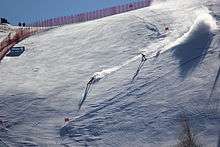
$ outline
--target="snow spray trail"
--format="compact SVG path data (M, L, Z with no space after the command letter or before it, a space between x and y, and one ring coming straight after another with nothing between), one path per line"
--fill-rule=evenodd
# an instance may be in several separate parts
M81 107L87 97L90 90L91 90L92 86L93 85L99 81L103 78L119 70L125 66L131 63L132 62L133 62L142 57L143 55L146 56L145 54L141 54L139 55L138 55L134 57L129 60L128 60L122 64L111 68L105 69L99 72L94 73L92 77L87 84L87 85L84 92L83 97L80 102L78 106L79 106L79 111ZM143 61L143 58L135 74L132 79L132 81L133 81L140 71L144 64L146 60L153 58L158 57L161 51L159 51L155 53L150 53L152 54L146 57L148 58L144 57L145 58Z
M75 117L73 123L70 123L61 128L60 133L61 136L67 136L67 135L71 136L75 136L80 138L80 141L83 134L84 136L86 131L86 134L90 125L86 126L85 124L81 125L85 120L88 125L88 122L87 120L92 121L92 122L89 122L90 124L94 122L93 121L94 118L94 121L97 117L99 121L100 116L96 116L101 114L98 112L104 110L104 112L110 110L110 111L112 110L106 107L111 107L111 106L118 111L118 109L117 109L120 105L116 105L116 103L120 103L124 101L124 99L127 99L128 97L127 93L128 94L135 93L136 90L140 90L142 88L138 87L137 89L129 90L129 88L124 90L116 95L110 99L106 100L97 107L94 109L90 111L85 114ZM179 68L175 68L170 71L147 83L144 83L145 86L155 82L159 79L160 79L169 75L173 72ZM182 66L189 64L195 60L199 58L199 56L203 56L204 55L200 55L191 59L190 59L181 65ZM219 53L220 51L218 50L214 51L208 51L208 54L215 55L212 53ZM94 130L99 129L96 125L91 129ZM135 102L129 102L129 104L133 104ZM84 130L86 130L85 133L83 128L87 128ZM109 121L105 119L104 119L104 121ZM98 137L94 139L100 139ZM125 105L123 104L121 105L123 106ZM142 86L144 85L139 85ZM85 125L86 127L83 126Z
M184 44L191 43L192 39L194 41L195 37L197 40L201 34L202 33L208 33L208 34L213 31L217 28L216 22L211 15L205 12L203 13L199 14L194 23L189 30L189 31L179 38L174 42L170 43L165 39L158 43L162 44L156 50L149 52L149 48L153 48L153 44L149 47L142 50L143 54L147 56L147 59L158 57L159 55L160 54L170 50L170 49L175 51L176 48L180 46L185 48ZM95 80L94 81L94 82L89 81L85 89L84 95L82 99L79 104L79 109L80 109L88 94L92 85L96 83L103 78L119 70L125 66L126 66L132 62L137 60L137 59L141 58L141 55L138 55L123 63L122 64L111 68L105 69L99 72L94 73L94 74L91 79ZM137 70L132 79L133 80L134 80L136 76L137 76L144 64L144 62L141 62ZM196 56L203 53L196 53L195 57Z
M210 14L206 13L201 13L196 19L194 23L186 34L185 34L179 39L170 47L173 52L173 56L178 60L179 64L183 63L184 62L190 58L197 56L201 54L207 53L208 50L210 45L213 38L214 33L213 33L216 28L217 30L216 22L212 16ZM204 58L205 55L200 57L196 62L185 67L180 67L180 76L185 77L196 68L199 64Z
M161 47L162 49L158 51L154 57L157 57L162 53L168 50L174 50L174 53L176 53L180 51L180 47L182 51L181 54L188 54L188 56L182 61L184 62L192 57L197 56L204 53L203 51L199 50L199 52L194 52L196 53L192 54L192 49L195 48L195 42L196 44L197 40L201 40L201 36L204 36L204 41L202 41L206 44L201 43L201 44L202 45L197 48L200 49L208 48L209 44L211 41L210 36L210 32L212 32L216 29L217 29L216 23L212 16L204 12L197 17L194 23L191 27L188 32L183 35L183 36L179 38L174 42L167 45L163 47ZM132 80L133 81L140 71L144 64L144 62L141 62ZM167 40L163 40L161 43L161 45L167 43L163 43ZM145 50L143 51L147 52L147 50ZM187 43L187 47L186 45ZM193 48L192 46L193 44Z
M206 12L201 12L201 14L197 16L197 17L193 24L190 28L188 32L187 32L182 36L179 38L174 42L164 47L164 50L173 49L175 49L175 47L183 44L184 43L191 41L191 40L196 38L199 39L201 34L206 33L213 33L216 29L217 31L217 26L216 21L211 15Z
M87 97L88 94L92 86L93 85L103 78L119 70L123 67L136 60L141 57L141 55L137 55L139 56L136 56L127 61L122 64L121 65L106 69L103 70L99 72L94 73L94 74L87 84L83 97L80 102L79 105L79 111L83 103Z
M116 94L118 95L115 97L111 99L108 100L106 100L111 103L107 105L105 105L94 110L92 110L89 112L83 115L76 117L75 120L77 119L78 120L87 116L88 115L89 115L94 112L96 112L104 108L113 103L114 102L111 102L109 101L111 101L117 97L119 95L120 95L124 92L120 92L122 93ZM143 87L157 81L158 80L167 76L171 74L173 74L171 73L177 70L177 68L175 68L171 70L163 74L163 75L156 78L147 83L146 83L143 85L140 86ZM180 66L184 66L191 63L192 62L193 62L202 56L206 55L205 54L201 54L197 56L190 59L189 59L180 65ZM211 50L206 53L208 54L219 53L220 51L220 50L216 50L216 51ZM138 89L131 90L130 93L135 91L141 88L136 88ZM130 90L129 89L129 88L125 90L126 91ZM220 76L220 73L218 73L219 74Z

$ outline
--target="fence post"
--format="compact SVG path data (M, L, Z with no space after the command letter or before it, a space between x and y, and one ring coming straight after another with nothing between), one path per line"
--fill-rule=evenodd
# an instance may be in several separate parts
M97 10L98 17L99 19L102 18L101 15L101 11L99 10Z
M120 6L117 6L116 9L116 14L119 14L120 10Z
M53 18L52 21L52 26L56 26L56 18Z
M99 10L96 10L96 19L97 19L101 18L99 16Z
M37 23L36 21L33 25L33 27L37 27Z
M37 27L40 27L40 21L37 22Z
M67 24L70 24L71 22L71 17L69 16L67 16Z
M137 6L136 4L137 8L135 9L139 9L140 7L140 2L137 2Z
M138 9L138 3L136 1L134 4L134 8L135 10Z
M88 21L88 12L85 12L84 15L84 20L87 21Z
M46 19L45 22L45 27L48 27L48 19Z
M82 13L80 13L79 16L79 22L82 22Z
M47 18L46 23L46 27L50 26L49 25L49 20Z
M100 9L100 13L99 11L100 15L100 18L103 18L103 9Z
M47 26L46 25L46 21L44 19L43 21L43 27Z
M38 20L36 23L36 27L40 27L39 22Z
M66 24L66 16L63 16L63 21L62 25Z
M45 26L44 25L44 23L42 19L41 21L41 27Z
M110 16L111 14L110 8L107 8L107 16Z
M141 1L142 8L146 7L145 6L145 1Z
M42 27L45 27L45 21L43 19L42 23Z
M74 23L73 19L73 15L71 15L70 18L70 23Z
M105 10L103 9L101 9L101 13L102 17L105 17Z
M80 15L78 13L77 18L77 22L80 22Z
M113 10L111 6L109 9L109 14L110 16L113 15Z
M53 19L50 19L50 24L49 22L50 27L54 25L52 25L53 23Z
M151 2L149 0L145 0L145 7L149 6Z
M76 15L72 15L72 22L75 23L76 23Z
M57 19L57 25L58 27L61 23L61 18L59 16Z
M86 20L85 17L86 16L85 13L82 13L82 21L84 22Z
M97 19L96 18L96 13L97 12L93 11L93 20Z
M94 13L94 19L97 19L97 15L95 10Z
M66 24L65 23L65 16L62 16L63 21L62 19L62 25Z
M39 27L42 27L42 20L40 20L39 23Z
M145 1L143 0L142 2L141 0L142 8L146 7L145 6Z
M61 25L65 24L64 23L64 17L62 15L61 20Z
M108 8L106 9L107 13L107 16L110 16L110 9Z

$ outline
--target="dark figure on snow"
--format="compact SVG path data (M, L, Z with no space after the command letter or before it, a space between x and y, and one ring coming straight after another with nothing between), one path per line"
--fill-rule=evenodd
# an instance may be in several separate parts
M145 54L144 56L143 52L142 54L141 52L142 58L137 70L134 75L132 79L132 83L140 71L144 64L147 59Z
M22 26L21 22L19 22L18 25L20 28Z
M141 62L143 62L147 60L146 57L146 55L145 55L142 53L141 52L142 58Z
M89 81L87 84L87 85L90 84L90 85L94 83L95 81L95 76L93 76Z
M156 58L160 55L160 51L158 51L155 56Z
M90 90L92 85L100 80L102 78L99 78L95 75L92 77L91 78L87 84L85 90L83 97L80 102L78 106L79 106L79 110L78 108L79 111L81 107L84 102L85 101Z
M22 25L24 27L27 25L23 22Z

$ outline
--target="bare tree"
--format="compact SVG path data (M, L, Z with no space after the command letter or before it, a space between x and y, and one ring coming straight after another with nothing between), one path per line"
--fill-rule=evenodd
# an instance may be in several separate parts
M181 130L182 128L180 135L178 139L179 140L177 145L175 146L178 147L202 147L202 146L199 142L195 136L195 134L193 132L192 128L190 124L189 119L185 114L182 114L181 117Z
M220 129L219 131L218 140L217 147L220 147Z

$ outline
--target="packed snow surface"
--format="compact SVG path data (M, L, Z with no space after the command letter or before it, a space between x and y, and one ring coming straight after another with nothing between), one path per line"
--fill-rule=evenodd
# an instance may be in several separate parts
M184 113L189 117L190 123L201 143L205 146L216 147L218 142L220 118L220 96L220 33L219 29L220 13L220 2L213 0L156 0L150 7L92 21L58 27L31 37L18 44L26 47L26 51L21 56L14 58L5 57L0 64L0 146L79 146L122 147L147 146L152 147L176 145L180 132L180 116ZM96 81L90 88L80 111L78 111L78 105L84 94L85 88L91 77L95 77ZM141 61L142 54L146 55L146 60L133 82L132 79ZM69 122L64 122L64 118L70 118Z

